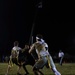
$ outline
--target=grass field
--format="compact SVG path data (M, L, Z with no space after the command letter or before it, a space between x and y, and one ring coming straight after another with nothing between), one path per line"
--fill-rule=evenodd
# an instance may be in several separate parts
M63 65L61 66L57 63L55 63L56 66L58 71L62 74L60 75L75 75L75 63L63 63ZM0 63L0 75L5 75L7 67L8 64L6 63ZM45 66L41 71L46 75L54 75L52 71L50 70L52 69L47 69ZM15 64L11 69L9 73L9 75L16 75L17 70L17 66ZM26 66L30 73L30 75L33 75L32 68L33 67L28 65ZM23 69L22 68L21 72L23 75L25 73Z

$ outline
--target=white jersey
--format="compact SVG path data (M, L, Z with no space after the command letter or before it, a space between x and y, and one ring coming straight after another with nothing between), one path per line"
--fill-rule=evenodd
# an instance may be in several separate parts
M15 53L16 51L17 55L19 55L19 50L20 52L21 48L17 46L15 46L12 48L12 52Z
M15 51L17 50L17 51L21 50L21 48L17 46L15 46L11 49Z
M63 52L59 52L58 56L61 57L65 56L64 55L64 53Z
M47 43L43 42L38 42L43 45L43 47L41 51L40 50L40 54L41 56L45 56L49 55L49 53L47 49L46 51L46 46L48 49L48 47ZM36 48L36 52L38 55L38 50Z

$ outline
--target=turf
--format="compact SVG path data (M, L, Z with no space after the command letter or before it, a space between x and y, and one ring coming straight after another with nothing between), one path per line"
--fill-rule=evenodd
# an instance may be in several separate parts
M55 63L57 69L61 74L62 75L75 75L75 63L63 63L63 65L61 66L57 63ZM7 65L9 64L6 63L0 63L0 75L5 75L7 69ZM54 75L52 71L50 70L52 69L47 69L45 66L41 71L46 75ZM14 64L9 73L9 75L16 75L17 71L17 66ZM32 70L32 66L28 65L26 66L30 74L30 75L34 75ZM21 72L23 75L25 73L23 69L22 68Z

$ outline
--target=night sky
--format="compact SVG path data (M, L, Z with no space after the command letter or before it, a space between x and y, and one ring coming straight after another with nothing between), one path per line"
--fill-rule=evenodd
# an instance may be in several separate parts
M56 1L44 0L42 2L42 8L37 7L39 6L39 4L40 0L0 0L0 55L6 55L10 54L11 49L13 46L13 42L16 40L18 40L20 44L18 45L21 46L23 48L26 42L27 44L29 41L30 36L32 27L34 23L34 28L33 33L34 39L35 41L35 35L39 33L43 35L44 39L45 39L49 46L49 50L51 53L55 53L59 51L59 49L62 49L65 53L69 53L69 54L73 55L75 50L75 26L74 28L75 22L75 13L74 2L68 1L69 2L65 2L59 1L61 2Z

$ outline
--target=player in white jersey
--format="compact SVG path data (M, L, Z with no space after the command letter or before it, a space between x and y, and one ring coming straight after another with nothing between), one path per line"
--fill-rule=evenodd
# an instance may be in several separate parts
M45 65L47 62L48 60L49 64L50 68L51 68L55 75L61 75L57 70L55 66L51 56L48 51L48 46L42 38L42 35L37 35L36 37L36 41L31 47L29 51L30 54L34 49L35 47L36 51L37 55L38 55L38 59L33 68L34 74L37 75L41 75L39 74L45 75L38 70L41 69L45 66Z
M14 44L14 46L11 51L11 57L14 58L18 58L19 52L21 49L22 48L18 47L19 45L18 41L15 41Z
M8 75L8 73L10 69L13 65L14 63L19 66L18 69L17 73L19 74L19 72L21 68L20 64L18 63L18 59L19 51L22 50L19 46L19 42L17 41L15 41L14 44L14 46L11 51L10 59L8 63L7 73L4 75Z
M59 64L62 66L63 61L64 53L61 49L58 54L59 60Z

